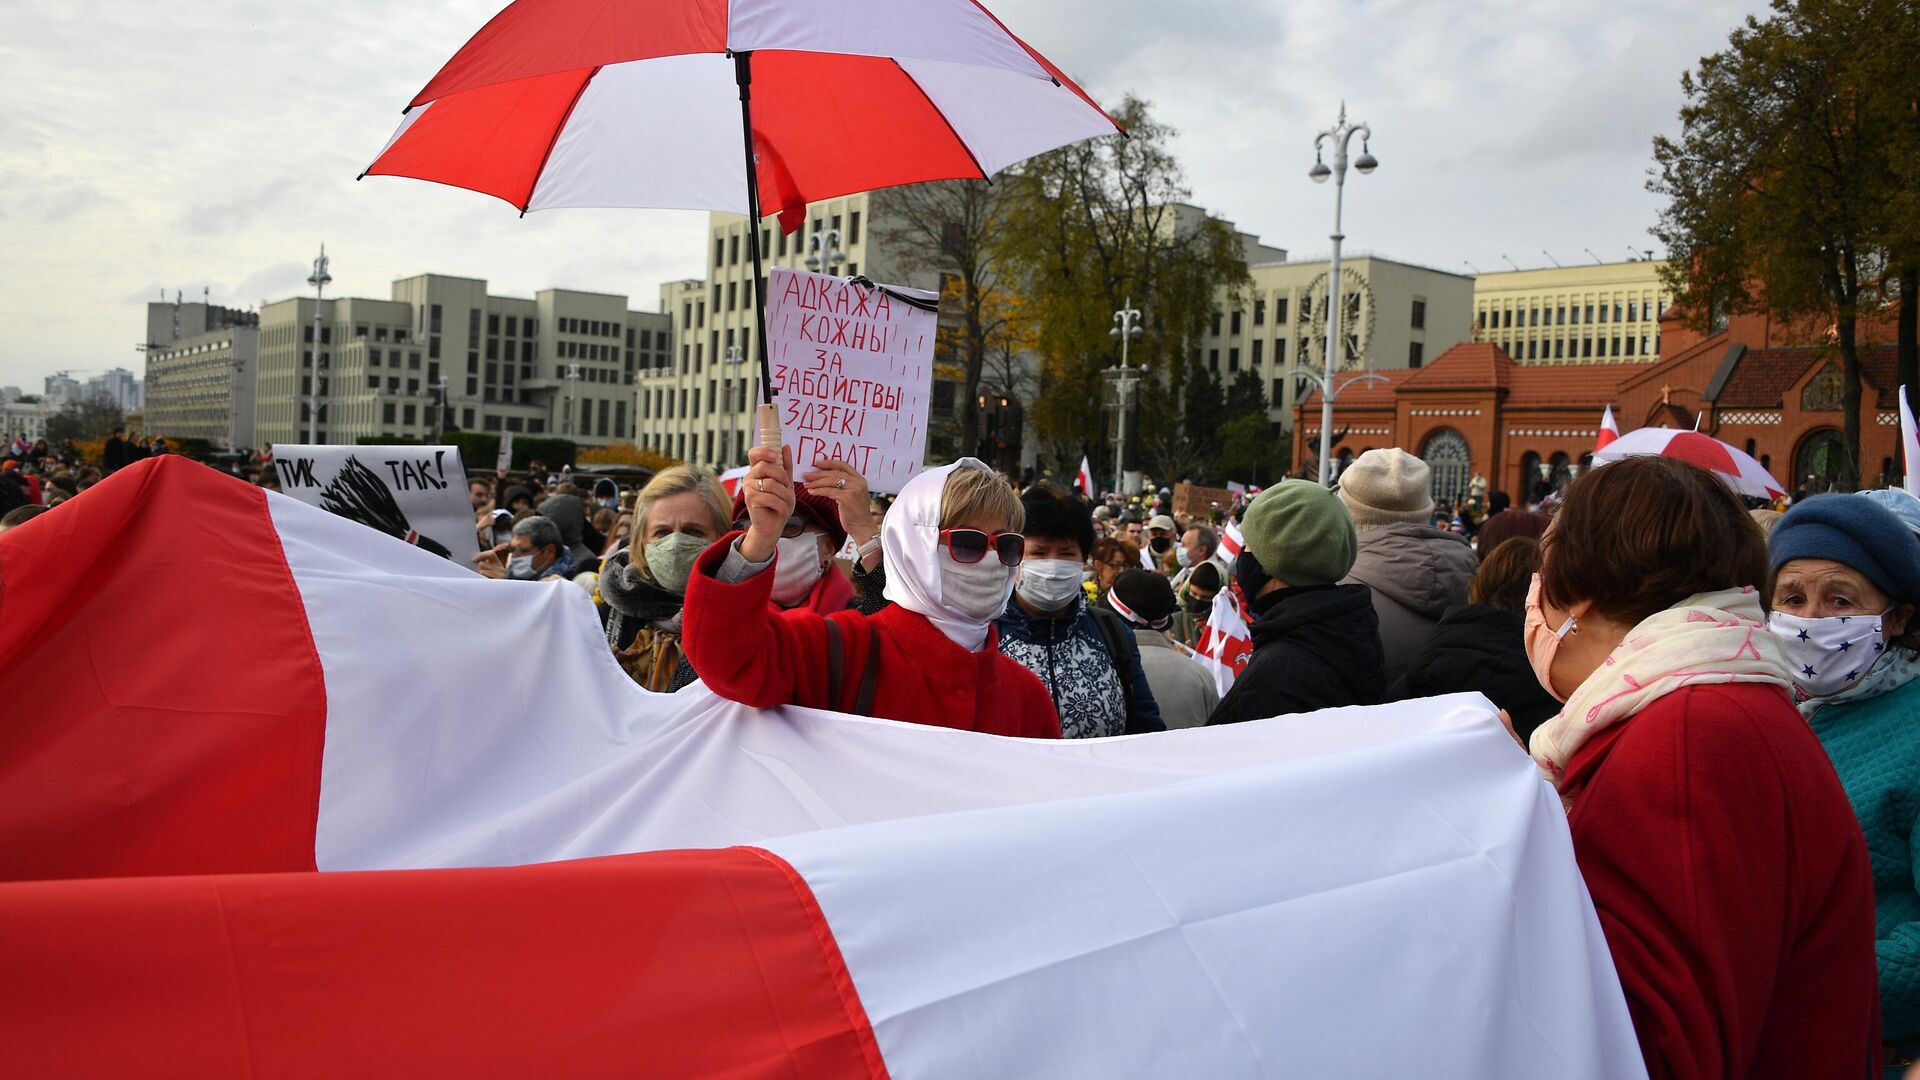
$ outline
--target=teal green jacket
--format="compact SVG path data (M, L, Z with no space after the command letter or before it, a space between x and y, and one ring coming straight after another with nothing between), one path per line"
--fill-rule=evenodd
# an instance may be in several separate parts
M1910 678L1896 688L1876 696L1848 695L1812 709L1810 724L1829 755L1862 826L1868 846L1876 893L1876 937L1883 1039L1910 1057L1920 1046L1920 887L1915 876L1920 860L1920 704L1920 678ZM1920 668L1890 657L1894 664L1920 673Z

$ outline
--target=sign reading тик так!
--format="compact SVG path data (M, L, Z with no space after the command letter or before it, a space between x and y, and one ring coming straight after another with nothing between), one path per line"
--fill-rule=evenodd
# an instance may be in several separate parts
M796 472L803 476L817 463L838 458L857 468L874 493L895 493L921 468L926 446L937 313L909 301L934 305L935 293L898 287L855 284L839 278L775 267L768 278L767 341L784 443L792 449Z

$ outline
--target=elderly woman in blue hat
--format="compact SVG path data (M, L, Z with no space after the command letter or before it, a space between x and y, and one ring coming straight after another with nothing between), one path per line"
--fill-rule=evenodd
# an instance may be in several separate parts
M1914 855L1920 832L1920 636L1913 633L1916 604L1920 604L1920 540L1905 520L1874 500L1853 495L1821 495L1795 505L1776 523L1769 540L1771 629L1785 647L1795 675L1795 699L1830 757L1866 834L1875 886L1877 954L1883 1031L1891 1077L1920 1054L1920 862Z

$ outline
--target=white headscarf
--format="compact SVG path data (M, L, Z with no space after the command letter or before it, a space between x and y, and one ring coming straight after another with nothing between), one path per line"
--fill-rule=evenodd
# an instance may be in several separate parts
M885 517L882 529L882 544L886 581L884 595L888 601L924 616L951 641L972 652L979 652L986 640L989 623L961 614L942 601L939 536L942 498L948 477L955 469L970 468L990 471L985 462L966 456L949 465L921 472L904 485ZM1013 574L1008 574L1007 589L1010 596L1013 586Z

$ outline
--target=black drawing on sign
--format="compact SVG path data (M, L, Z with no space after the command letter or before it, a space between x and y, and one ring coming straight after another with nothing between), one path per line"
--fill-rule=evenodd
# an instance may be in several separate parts
M373 471L350 455L321 495L320 506L332 513L361 523L445 558L451 559L451 550L414 529L396 502L391 491Z

